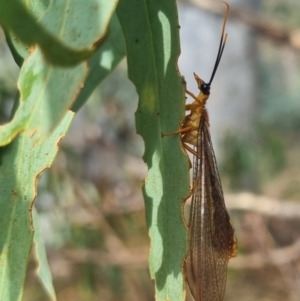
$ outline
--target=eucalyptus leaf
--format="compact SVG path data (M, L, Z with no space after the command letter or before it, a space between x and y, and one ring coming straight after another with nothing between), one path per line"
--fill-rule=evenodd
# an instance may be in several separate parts
M183 203L189 192L189 169L188 158L183 153L179 137L175 136L162 138L161 133L171 132L178 129L184 116L185 88L182 77L178 74L177 65L177 60L180 53L177 10L175 1L148 0L144 1L134 0L121 0L118 7L117 12L124 33L126 45L129 77L135 85L139 96L139 102L136 114L136 123L137 131L144 139L145 147L144 160L148 167L148 174L143 188L143 192L145 201L146 217L151 244L149 263L151 276L155 280L156 290L156 300L184 300L185 296L182 265L187 249L187 230L184 223L182 213Z

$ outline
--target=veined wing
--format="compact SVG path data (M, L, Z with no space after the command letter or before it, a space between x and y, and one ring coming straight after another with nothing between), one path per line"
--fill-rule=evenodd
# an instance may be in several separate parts
M198 156L194 156L193 176L194 186L194 191L192 197L189 226L189 249L188 254L185 260L185 271L187 280L191 293L196 301L222 301L225 293L228 261L236 252L236 241L234 237L234 231L231 224L229 215L225 206L223 193L220 179L209 131L208 115L206 111L203 111L199 126L198 140L196 149Z

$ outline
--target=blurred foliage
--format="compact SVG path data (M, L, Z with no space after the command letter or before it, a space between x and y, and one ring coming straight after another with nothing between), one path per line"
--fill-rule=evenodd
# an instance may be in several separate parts
M259 65L264 67L259 69L259 117L267 126L271 127L283 136L295 134L300 128L300 104L299 100L300 86L299 88L300 75L297 67L300 66L300 57L294 52L287 50L283 51L279 48L271 47L271 45L266 44L262 41L259 48L261 48Z
M300 128L300 104L299 100L300 90L300 75L299 71L300 61L299 55L292 50L276 46L267 41L259 39L258 43L257 86L257 110L252 128L242 136L237 133L227 133L222 142L223 157L220 167L222 173L225 177L225 182L231 190L248 190L263 194L267 186L285 171L295 167L295 156L291 157L293 152L297 152L300 146L298 135ZM293 15L298 16L300 10L295 10L294 1L272 1L264 0L262 4L262 10L266 15L275 16L280 12L281 18L275 19L287 25L292 15L285 13L293 10ZM298 190L291 194L283 191L277 197L292 196L299 199L300 195ZM293 26L300 26L299 16Z
M281 134L265 124L261 124L254 127L254 132L249 140L249 136L245 137L232 134L228 134L224 139L222 143L222 148L224 153L221 167L221 171L227 178L229 190L247 190L259 193L261 193L266 181L269 180L272 175L279 173L285 166L287 153L285 147L287 144L284 138Z
M298 1L290 0L275 0L277 1L269 0L263 0L265 1L261 1L262 10L265 15L270 18L273 19L279 23L284 24L288 27L291 28L299 27L300 25L300 12L299 14L300 8L300 4Z

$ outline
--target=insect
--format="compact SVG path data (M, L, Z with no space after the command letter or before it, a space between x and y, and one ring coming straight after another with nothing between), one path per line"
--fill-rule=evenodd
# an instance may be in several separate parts
M228 261L232 257L236 255L236 240L234 236L234 230L231 224L230 217L225 205L221 183L210 135L209 126L209 118L205 105L210 93L211 84L213 80L221 59L226 42L227 34L224 34L225 27L229 12L229 6L226 2L222 2L228 7L224 18L220 43L216 60L210 80L206 83L194 73L194 76L199 88L200 92L198 96L187 90L186 93L192 97L195 102L186 105L186 110L191 111L184 119L179 130L171 133L163 134L163 136L169 135L180 134L183 147L193 154L193 183L191 192L192 198L189 223L189 248L188 253L184 261L184 274L192 295L196 301L222 301L225 293Z

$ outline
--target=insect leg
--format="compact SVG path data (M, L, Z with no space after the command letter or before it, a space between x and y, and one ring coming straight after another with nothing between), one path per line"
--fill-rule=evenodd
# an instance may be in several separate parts
M161 133L161 135L162 137L167 136L169 136L179 134L190 132L196 128L193 126L187 126L189 127L181 128L173 132L169 133Z
M192 148L185 143L182 143L183 147L195 156L199 158L199 154L197 154L197 152Z
M186 93L191 96L194 100L199 101L197 97L191 92L188 90L186 90Z

